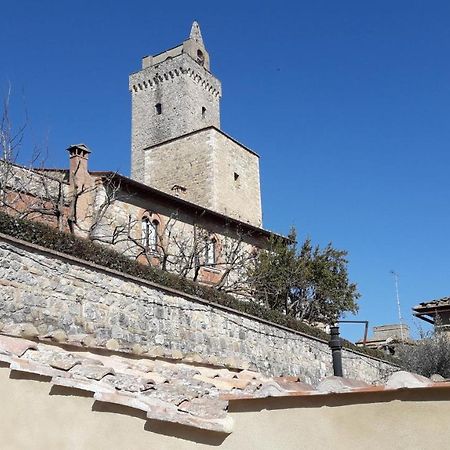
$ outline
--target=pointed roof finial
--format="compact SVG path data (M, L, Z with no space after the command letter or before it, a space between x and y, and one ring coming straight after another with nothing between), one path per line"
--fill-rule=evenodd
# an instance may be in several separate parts
M194 40L203 45L203 41L200 29L200 27L197 21L194 21L192 25L190 34L189 38Z

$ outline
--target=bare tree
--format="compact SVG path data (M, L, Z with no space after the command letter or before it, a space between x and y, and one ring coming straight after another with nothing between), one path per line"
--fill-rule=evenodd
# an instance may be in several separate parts
M243 291L245 267L254 256L253 247L246 243L246 233L242 230L232 230L230 226L217 235L201 225L201 219L188 224L180 219L177 211L169 217L159 217L153 232L154 242L150 242L143 229L141 220L131 206L133 195L121 186L120 179L113 173L97 178L85 175L79 159L78 166L70 168L69 181L45 168L46 147L34 147L30 163L26 165L18 165L28 121L14 129L10 115L11 88L4 99L0 128L0 208L20 218L44 221L81 237L111 246L121 253L152 265L156 265L161 269L195 281L204 280L208 274L208 282L215 285L217 289L227 292Z
M10 85L3 100L0 125L0 208L12 214L22 218L55 222L59 229L63 229L63 220L65 203L63 182L40 171L45 161L46 147L34 145L30 162L26 165L19 165L18 163L23 144L28 123L27 116L21 125L14 127L11 118L10 109L11 89Z

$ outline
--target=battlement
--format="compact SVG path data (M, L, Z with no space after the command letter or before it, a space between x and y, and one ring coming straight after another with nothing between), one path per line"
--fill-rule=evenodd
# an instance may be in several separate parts
M182 53L174 57L168 56L163 62L148 66L140 71L130 75L129 88L132 94L147 89L156 89L162 83L173 80L174 78L186 75L207 91L217 98L221 97L221 83L208 71L204 67L200 66L187 54Z
M188 39L180 45L152 56L142 58L142 69L130 75L129 82L132 104L132 163L131 178L172 195L175 187L183 187L183 197L193 203L258 227L262 225L258 155L222 132L220 128L220 101L222 93L220 81L210 72L210 59L204 44L198 24L194 22Z

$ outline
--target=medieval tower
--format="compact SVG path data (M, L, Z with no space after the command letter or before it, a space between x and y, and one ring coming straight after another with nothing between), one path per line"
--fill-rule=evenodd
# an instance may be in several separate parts
M132 154L131 177L137 181L173 195L177 195L188 201L231 217L261 227L262 221L259 169L259 156L220 130L220 111L221 83L210 71L210 61L198 24L194 22L188 39L178 46L157 55L144 57L141 71L131 74L129 85L132 98Z

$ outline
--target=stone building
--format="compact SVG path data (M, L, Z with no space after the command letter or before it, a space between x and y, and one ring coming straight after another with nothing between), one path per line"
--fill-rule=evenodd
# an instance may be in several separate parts
M259 156L220 130L220 111L221 83L210 71L210 59L203 42L199 26L194 22L188 39L178 46L154 56L143 57L141 70L131 75L129 84L132 98L132 166L131 175L133 179L168 193L181 192L185 199L199 205L258 227L262 226L262 217L260 193Z
M266 248L273 233L263 230L260 191L259 156L220 130L220 109L221 83L210 71L210 58L204 44L198 24L194 22L188 39L175 48L142 60L142 69L130 76L132 112L131 178L107 171L93 172L87 167L91 151L85 144L71 145L68 149L70 161L68 169L47 169L31 170L15 165L7 184L0 173L0 183L20 192L20 206L9 203L5 210L16 213L26 211L25 217L43 220L80 236L110 245L122 253L172 272L209 284L215 284L232 291L240 284L240 274L258 249ZM39 189L27 184L32 177L39 179ZM24 182L17 186L17 173ZM30 215L27 209L31 204L33 211Z
M359 346L363 346L369 348L381 350L388 354L395 354L396 349L399 345L412 344L408 325L404 324L387 324L385 325L373 326L373 336L359 340L356 344Z

